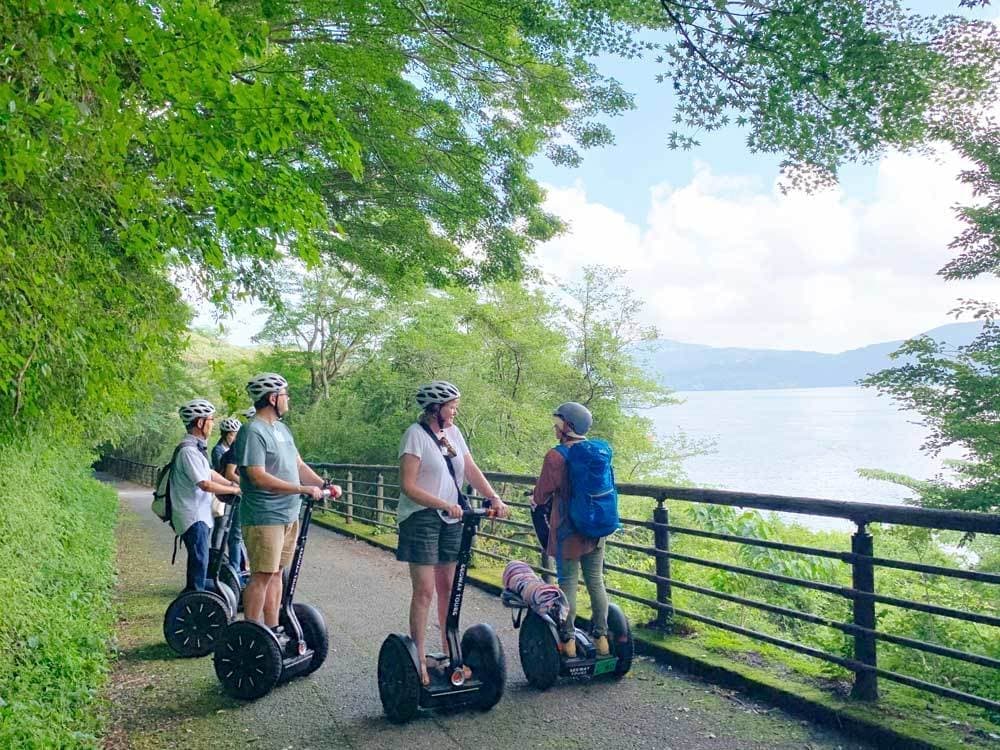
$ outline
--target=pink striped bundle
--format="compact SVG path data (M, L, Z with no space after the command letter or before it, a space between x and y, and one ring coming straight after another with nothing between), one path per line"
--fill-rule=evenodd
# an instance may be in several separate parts
M563 622L568 615L568 605L565 595L557 585L547 583L539 577L527 563L513 559L506 567L503 574L503 582L505 589L519 595L537 614L549 614L559 623Z

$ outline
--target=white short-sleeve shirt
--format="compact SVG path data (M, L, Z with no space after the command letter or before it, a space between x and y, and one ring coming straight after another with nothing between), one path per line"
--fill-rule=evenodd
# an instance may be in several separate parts
M182 440L180 449L170 474L170 490L173 526L177 535L183 535L195 522L202 521L211 529L213 528L212 501L214 495L201 489L197 483L211 479L211 468L208 459L199 448L197 439L189 435Z
M421 459L416 479L416 483L419 488L451 504L458 504L458 493L455 482L449 472L441 447L419 423L415 423L406 430L402 438L398 454L400 458L407 453ZM466 443L459 429L453 425L444 429L445 435L457 453L451 460L458 486L464 486L465 457L468 452ZM401 491L398 508L398 523L402 523L412 514L427 507L414 502ZM443 517L446 522L455 523L461 520Z

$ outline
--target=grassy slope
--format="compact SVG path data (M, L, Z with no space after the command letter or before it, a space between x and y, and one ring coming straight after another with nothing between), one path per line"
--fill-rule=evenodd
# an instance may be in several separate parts
M0 448L0 557L5 561L0 573L0 709L0 748L68 748L96 746L102 725L98 696L106 678L108 645L112 632L111 598L113 583L115 492L91 478L89 468L91 457L84 450L39 438Z

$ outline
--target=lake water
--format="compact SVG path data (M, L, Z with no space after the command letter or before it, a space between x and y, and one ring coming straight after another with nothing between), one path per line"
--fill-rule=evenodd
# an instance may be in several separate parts
M885 482L864 479L857 475L858 468L875 468L927 479L942 470L943 457L934 459L919 451L928 431L917 423L919 414L901 411L892 401L860 387L831 388L685 392L677 394L685 403L648 411L662 437L681 430L693 438L715 440L715 453L688 459L684 465L690 480L697 485L751 492L897 504L912 494L907 488ZM846 528L842 523L809 522L810 526Z

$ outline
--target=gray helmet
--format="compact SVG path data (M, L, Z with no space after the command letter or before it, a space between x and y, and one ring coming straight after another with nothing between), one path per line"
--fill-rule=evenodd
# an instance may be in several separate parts
M256 408L252 406L243 413L245 417L249 419L254 417L256 413Z
M256 376L249 381L246 388L252 402L256 403L265 396L272 393L276 393L288 387L287 381L280 375L276 373L265 373Z
M587 434L593 423L593 418L591 412L584 406L576 402L567 402L560 405L553 413L553 415L561 418L573 432L581 436Z
M215 407L207 400L201 398L197 398L183 404L178 411L183 424L188 425L200 418L205 418L213 416L216 411Z
M420 407L425 409L429 406L435 404L443 404L459 398L461 394L455 385L445 381L433 381L423 385L418 390L416 396L417 403Z
M239 419L232 416L221 421L220 426L220 430L223 432L230 432L234 433L239 431L242 425Z

